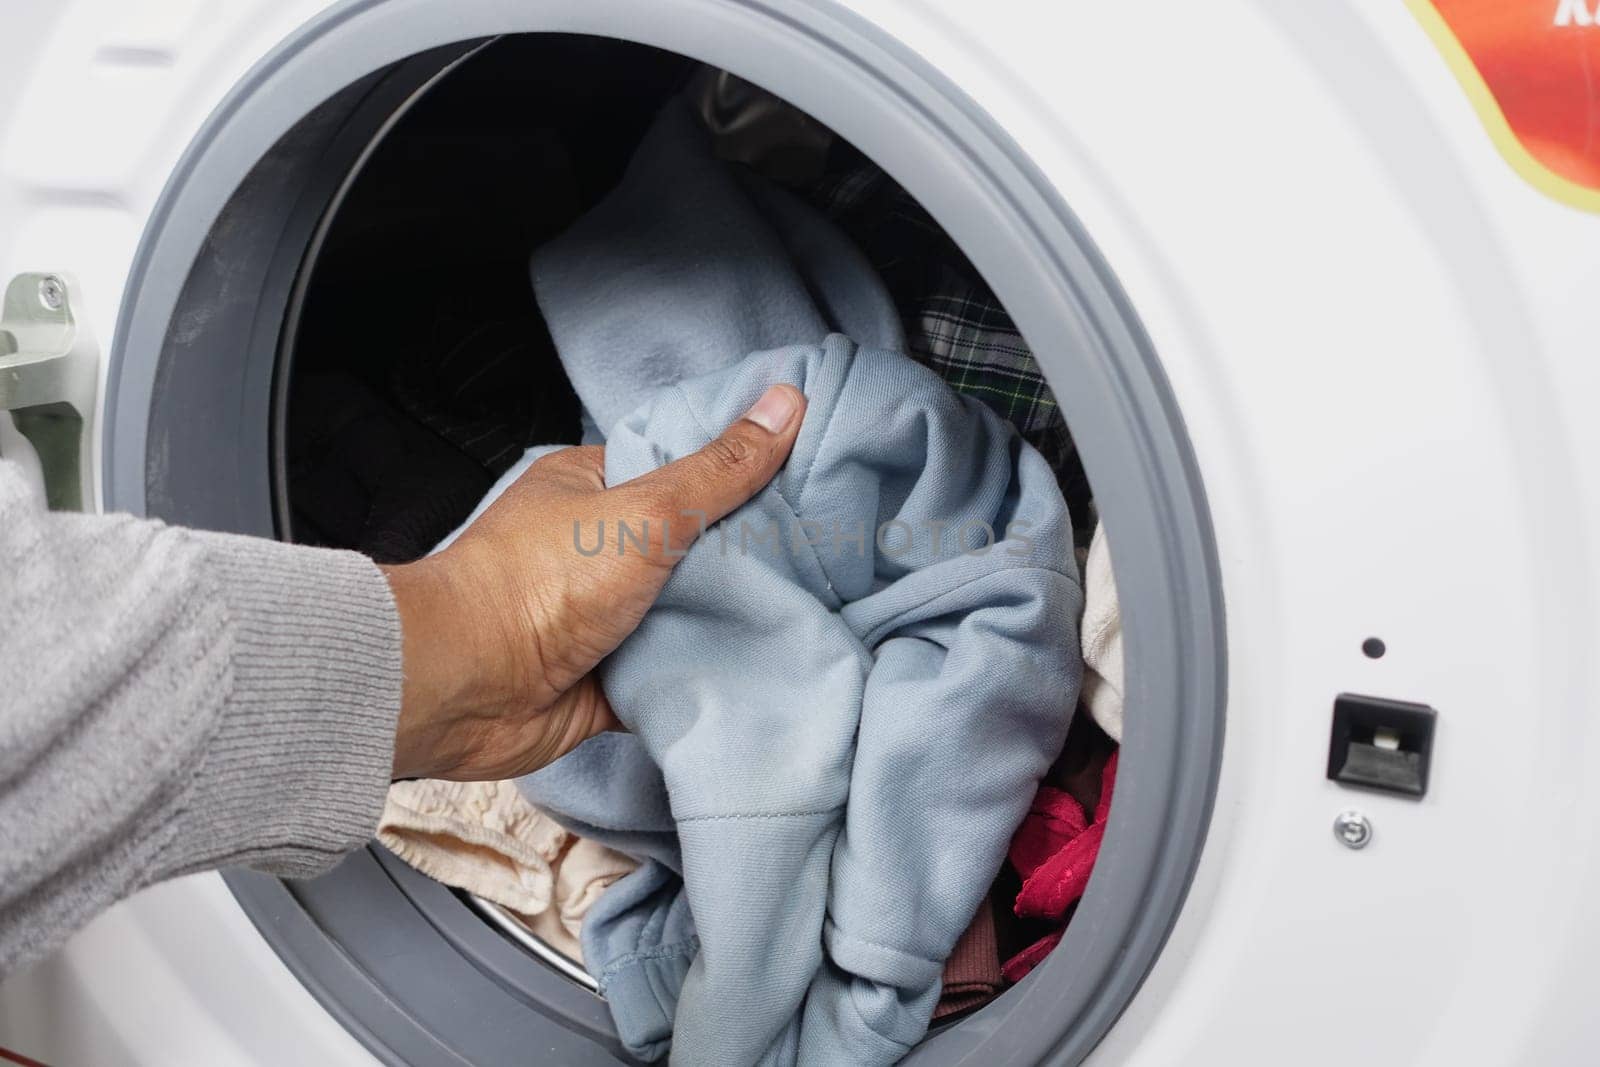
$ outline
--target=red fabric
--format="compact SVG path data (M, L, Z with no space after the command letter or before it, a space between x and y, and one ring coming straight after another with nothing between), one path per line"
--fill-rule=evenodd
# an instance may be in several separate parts
M1005 962L1002 972L1006 981L1013 984L1019 981L1038 965L1059 942L1065 930L1059 930L1051 933L1021 951Z
M1008 858L1024 880L1013 909L1020 918L1065 921L1068 908L1082 896L1093 870L1102 840L1113 793L1118 754L1113 752L1102 770L1098 800L1092 819L1087 818L1083 806L1067 792L1050 786L1041 787L1030 811L1012 842ZM1037 965L1062 937L1057 930L1006 961L1002 971L1007 981L1016 982Z

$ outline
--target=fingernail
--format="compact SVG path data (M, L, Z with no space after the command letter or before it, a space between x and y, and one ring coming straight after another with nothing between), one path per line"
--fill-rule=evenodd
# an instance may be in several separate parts
M753 407L746 413L745 418L755 423L771 433L780 433L787 427L793 418L798 406L794 390L773 385L767 389Z

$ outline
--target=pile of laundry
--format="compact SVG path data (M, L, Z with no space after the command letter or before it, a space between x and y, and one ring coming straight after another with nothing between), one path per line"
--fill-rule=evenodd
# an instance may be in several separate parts
M407 478L437 478L458 488L410 511L413 485L368 478L365 511L308 515L318 528L401 559L427 550L563 441L605 442L607 482L621 482L701 447L777 381L801 387L810 405L786 468L724 526L778 532L775 549L734 551L702 539L679 564L654 611L601 668L604 689L628 732L603 735L517 783L397 782L378 835L398 856L435 878L502 904L597 977L624 1045L637 1057L696 1063L895 1063L937 1019L976 1008L1022 977L1054 947L1091 874L1111 802L1121 730L1121 633L1108 552L1063 418L1025 342L975 270L923 210L880 170L800 114L720 72L705 71L665 103L613 189L533 253L537 326L491 334L486 380L526 374L533 345L570 380L576 403L536 422L570 427L536 444L491 413L429 424L476 468L472 479L413 465ZM323 432L300 458L309 501L341 499L343 486L317 487L317 449L365 421L394 422L375 400L345 397L328 412L309 402L299 410ZM461 396L430 381L403 397ZM820 541L802 529L866 532ZM894 551L873 534L893 525ZM986 530L982 546L953 532Z

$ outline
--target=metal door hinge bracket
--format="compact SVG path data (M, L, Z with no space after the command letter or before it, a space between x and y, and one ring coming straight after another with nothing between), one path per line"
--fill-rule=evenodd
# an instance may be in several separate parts
M7 286L0 309L0 411L9 411L17 428L35 448L41 462L49 506L56 510L81 510L92 495L92 475L84 461L88 456L98 370L98 352L87 330L81 328L73 315L78 295L75 282L66 275L33 272L16 275Z

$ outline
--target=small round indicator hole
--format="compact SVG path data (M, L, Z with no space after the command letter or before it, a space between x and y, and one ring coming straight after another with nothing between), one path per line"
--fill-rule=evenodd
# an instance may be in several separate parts
M1386 646L1384 641L1376 637L1369 637L1362 644L1362 651L1368 658L1375 659L1381 658L1386 653Z

